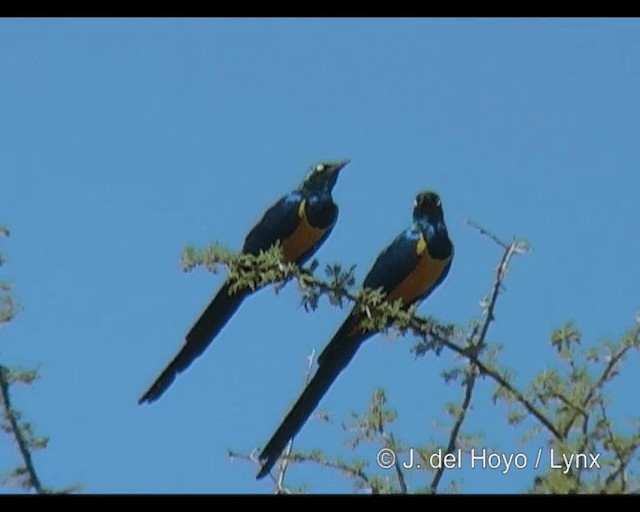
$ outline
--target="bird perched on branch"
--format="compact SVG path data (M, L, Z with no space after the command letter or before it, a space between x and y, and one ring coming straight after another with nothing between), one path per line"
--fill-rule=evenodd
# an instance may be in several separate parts
M412 225L404 231L380 254L363 282L363 287L375 290L381 288L390 304L401 298L404 309L425 299L440 285L449 273L454 253L454 247L448 236L440 197L432 191L424 191L417 195L414 204ZM355 306L318 358L318 369L291 410L260 454L259 459L262 466L256 478L262 478L268 474L289 442L300 430L334 381L351 360L363 342L376 333L362 328L362 314Z
M260 220L250 231L246 237L242 251L248 254L256 255L280 242L285 263L295 262L300 265L309 259L329 236L336 223L338 216L338 206L333 202L332 193L340 172L350 161L345 161L319 163L310 170L301 185L281 198L268 209ZM175 379L177 375L187 369L196 358L200 356L243 302L254 291L247 289L241 289L231 294L229 280L221 288L186 335L185 343L171 362L139 400L140 405L145 402L150 403L160 398Z

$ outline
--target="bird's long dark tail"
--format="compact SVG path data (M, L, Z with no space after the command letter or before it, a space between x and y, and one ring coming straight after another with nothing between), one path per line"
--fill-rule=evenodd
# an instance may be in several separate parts
M247 291L239 291L232 295L229 294L229 284L225 283L195 323L186 336L186 341L176 356L139 400L139 404L146 402L151 403L161 397L175 379L177 375L185 370L198 357L202 354L238 308L244 299L251 292Z
M341 371L346 367L353 357L365 337L361 334L353 334L349 332L354 324L351 316L341 327L324 350L318 359L319 366L313 378L307 385L299 398L259 456L262 466L257 476L258 479L262 478L270 472L288 443L299 431L306 422Z

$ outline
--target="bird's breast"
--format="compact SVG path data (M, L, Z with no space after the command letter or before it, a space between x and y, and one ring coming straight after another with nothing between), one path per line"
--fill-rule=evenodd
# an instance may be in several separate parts
M444 270L450 259L441 260L431 257L428 250L422 250L419 256L418 262L410 274L405 277L395 289L391 290L388 294L387 300L392 303L401 298L404 305L409 305L413 303L430 289L438 279Z
M316 245L331 226L324 228L316 228L309 223L305 210L306 201L303 201L300 206L298 214L298 223L296 227L289 237L281 241L282 248L285 261L290 262L296 261Z

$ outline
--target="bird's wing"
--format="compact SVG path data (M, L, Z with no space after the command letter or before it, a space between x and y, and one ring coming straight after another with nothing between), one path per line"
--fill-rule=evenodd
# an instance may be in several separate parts
M278 241L282 242L288 238L294 233L300 222L299 209L303 198L301 194L297 192L293 192L284 196L266 210L263 216L250 231L246 237L243 248L243 252L256 255L261 251L265 251Z

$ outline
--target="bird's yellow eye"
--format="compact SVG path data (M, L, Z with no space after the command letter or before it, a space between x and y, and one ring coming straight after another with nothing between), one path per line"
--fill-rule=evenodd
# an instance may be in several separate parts
M316 172L323 172L325 169L325 165L323 164L318 164L316 168Z

